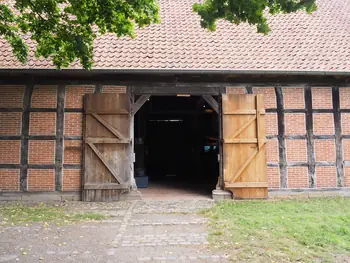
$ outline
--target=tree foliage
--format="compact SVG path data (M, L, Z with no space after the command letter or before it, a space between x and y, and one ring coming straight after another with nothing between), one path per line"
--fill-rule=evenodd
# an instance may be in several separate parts
M125 36L134 37L134 26L141 27L159 22L159 8L157 0L6 0L0 3L0 35L11 45L14 55L23 63L27 62L28 46L25 40L28 36L36 45L35 56L46 58L50 57L57 68L67 67L78 58L85 69L91 69L93 62L93 42L97 37L106 33L115 33L118 37ZM193 10L201 16L201 26L214 32L217 19L224 19L236 24L246 22L257 26L258 32L267 34L269 30L265 13L266 9L270 14L294 12L300 10L311 12L316 9L315 0L204 0L204 3L193 4Z
M115 33L118 37L123 36L127 36L134 37L134 29L135 25L142 27L159 21L159 7L156 0L130 0L126 1L122 0L15 0L13 6L10 6L10 1L0 4L0 33L10 44L16 57L23 63L25 63L28 55L28 47L26 43L23 39L25 35L29 35L31 39L36 43L36 57L51 57L56 68L68 67L77 57L85 69L91 68L93 61L93 41L98 35L102 35L106 33Z
M317 0L204 0L204 3L197 3L193 5L193 10L199 14L201 18L201 26L215 32L217 20L223 19L235 24L239 24L242 22L246 22L257 27L257 32L267 34L270 30L266 16L267 13L274 15L280 13L291 13L300 10L304 10L309 13L316 10L317 7L315 1Z

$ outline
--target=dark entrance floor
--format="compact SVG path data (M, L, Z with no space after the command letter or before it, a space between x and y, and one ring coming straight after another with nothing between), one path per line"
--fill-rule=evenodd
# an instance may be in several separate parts
M139 188L139 190L142 194L143 200L204 200L211 199L212 195L213 186L212 184L202 185L198 185L185 182L167 181L158 181L154 182L151 182L147 188Z

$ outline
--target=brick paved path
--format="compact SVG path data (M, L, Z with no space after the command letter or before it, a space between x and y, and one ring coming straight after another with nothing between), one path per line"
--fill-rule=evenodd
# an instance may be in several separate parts
M26 226L0 226L0 262L82 262L86 263L93 262L116 262L120 263L155 262L230 262L225 254L211 251L208 246L206 227L206 219L196 214L197 210L210 207L213 203L207 200L199 201L142 201L111 203L73 203L65 204L67 209L75 212L86 211L94 211L111 216L102 222L86 223L64 226L45 226L39 223Z

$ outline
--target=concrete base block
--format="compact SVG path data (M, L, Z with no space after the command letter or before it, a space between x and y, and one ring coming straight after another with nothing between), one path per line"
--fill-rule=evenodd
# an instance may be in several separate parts
M227 200L233 199L232 198L232 193L229 191L221 190L217 190L217 189L212 191L212 197L214 201Z
M142 200L142 196L141 192L140 192L137 190L131 190L133 191L122 193L120 196L120 201L127 201L138 200Z

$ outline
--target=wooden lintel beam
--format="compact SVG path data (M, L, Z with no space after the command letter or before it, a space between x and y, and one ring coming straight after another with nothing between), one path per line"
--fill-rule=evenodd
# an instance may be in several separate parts
M216 113L219 113L219 109L218 102L214 99L212 95L202 95L203 99L209 104Z
M138 99L132 106L132 114L135 115L138 111L150 97L152 95L141 95Z

